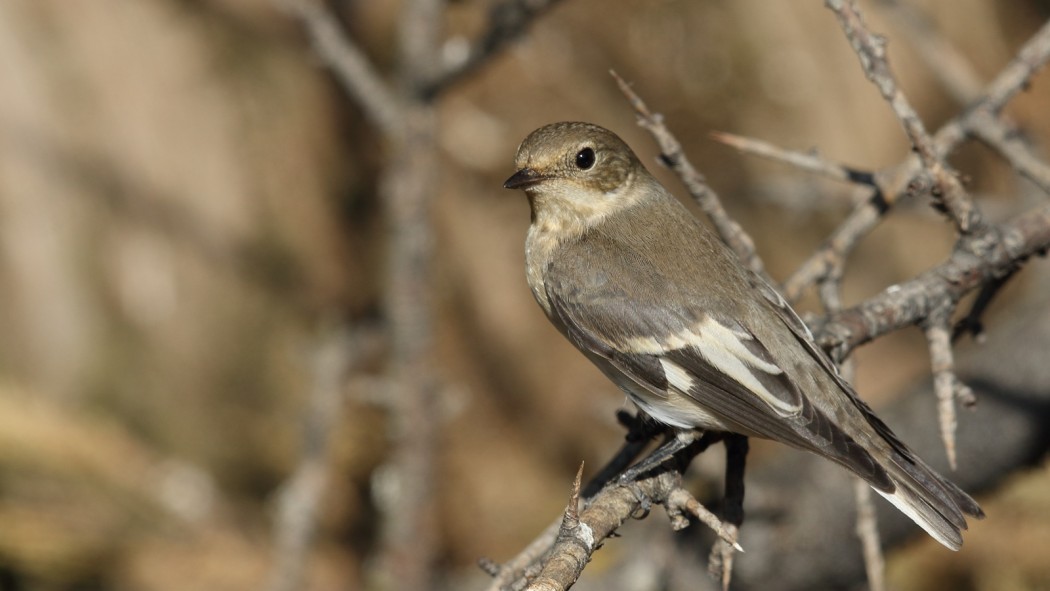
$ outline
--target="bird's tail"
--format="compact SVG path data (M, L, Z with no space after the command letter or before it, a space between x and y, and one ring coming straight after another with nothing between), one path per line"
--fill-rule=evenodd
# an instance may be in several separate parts
M894 485L894 491L886 491L873 487L880 494L943 545L953 550L958 550L962 544L961 530L967 530L966 515L980 519L984 517L984 513L974 499L955 485L937 473L914 454L903 455L894 450L890 461L884 466Z

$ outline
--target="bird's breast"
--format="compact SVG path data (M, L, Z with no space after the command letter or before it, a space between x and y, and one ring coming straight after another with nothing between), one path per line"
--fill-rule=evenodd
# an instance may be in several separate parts
M547 296L544 277L545 271L559 242L550 232L534 223L529 228L526 239L525 253L526 257L526 279L534 297L549 318L551 314L551 307Z

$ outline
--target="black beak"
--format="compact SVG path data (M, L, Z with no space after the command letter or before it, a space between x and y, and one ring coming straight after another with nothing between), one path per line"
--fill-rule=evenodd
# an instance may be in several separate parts
M535 184L541 181L545 178L534 170L529 168L523 168L515 173L504 182L503 187L507 189L511 189L524 188Z

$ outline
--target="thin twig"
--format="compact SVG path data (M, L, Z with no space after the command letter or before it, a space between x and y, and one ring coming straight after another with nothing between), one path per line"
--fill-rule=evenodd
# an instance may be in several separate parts
M855 531L861 542L867 578L870 591L882 591L886 590L885 579L885 560L882 552L877 520L870 487L866 482L859 478L853 477L853 481L856 505L858 510Z
M967 128L971 134L1003 157L1013 169L1033 183L1046 194L1050 196L1050 166L1038 158L1016 130L1012 130L998 118L986 109L981 109L972 113L967 119Z
M774 283L765 271L752 239L740 225L728 215L716 193L707 185L705 179L693 166L685 155L679 142L665 125L660 114L652 112L629 84L614 71L610 71L620 89L637 114L639 125L651 133L660 148L662 161L677 174L691 196L709 218L722 239L737 255L744 264L772 285Z
M724 132L714 131L709 134L714 139L747 154L758 156L774 161L788 164L797 168L835 180L877 188L879 184L874 173L864 171L839 163L830 161L814 153L806 153L782 148L761 140Z
M954 470L957 466L956 436L957 424L955 403L956 393L960 388L961 383L955 373L954 357L951 346L950 320L952 307L948 301L942 306L937 308L925 319L924 328L930 354L934 385L934 390L938 403L938 421L942 440L950 467Z
M893 20L894 24L905 34L917 50L919 56L926 64L929 71L958 103L967 104L974 100L981 91L982 83L981 78L963 55L940 32L926 13L910 1L890 0L879 0L878 3Z
M983 218L971 198L967 195L955 173L945 163L917 113L899 88L886 58L885 39L875 35L868 29L852 0L826 0L825 4L833 11L858 57L868 79L874 84L897 117L932 183L931 191L936 205L943 206L961 234L967 234L983 227Z
M689 525L685 515L687 514L697 519L717 534L721 540L737 551L744 552L737 540L737 529L735 525L726 523L705 507L687 491L683 488L677 486L661 501L666 503L666 510L671 519L673 529L679 530Z
M913 155L899 167L894 177L899 180L885 183L889 187L884 194L875 194L855 207L819 250L808 258L784 284L784 294L788 301L796 301L804 290L830 271L841 267L855 246L876 226L888 209L901 199L903 191L915 186L913 178L922 171L919 159ZM981 97L962 114L945 124L932 138L939 154L944 157L955 149L968 137L972 120L980 126L981 111L996 116L1011 98L1028 84L1032 76L1050 60L1050 20L1028 40L1008 66L1001 71L985 89Z

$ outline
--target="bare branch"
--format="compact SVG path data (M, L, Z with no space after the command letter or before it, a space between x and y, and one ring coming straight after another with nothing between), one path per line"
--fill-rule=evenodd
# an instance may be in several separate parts
M371 122L386 133L393 133L400 125L401 114L404 108L400 97L384 82L362 50L347 36L335 17L322 3L316 0L277 0L279 4L294 14L302 21L308 32L316 54L323 60L352 99L360 107Z
M660 148L663 161L677 174L694 200L711 220L722 239L737 255L744 264L768 282L773 283L764 269L764 265L756 251L753 240L739 224L728 215L716 193L707 185L703 176L694 168L685 155L679 142L664 124L661 115L650 111L638 94L615 71L610 72L638 116L638 124L652 134Z
M853 0L826 0L825 4L834 12L854 50L857 54L867 77L876 86L899 120L933 185L931 191L936 205L944 207L960 233L965 234L980 229L984 223L977 207L966 193L957 177L944 161L918 115L899 88L887 61L885 53L885 39L875 35L868 30Z
M1050 59L1050 21L1048 21L1029 39L1010 63L1003 69L985 92L986 98L979 107L987 109L992 113L998 114L1015 95L1025 89L1033 76L1046 65L1047 60Z
M642 506L642 498L647 498L657 502L666 499L671 492L679 488L681 476L672 470L626 486L616 485L604 489L579 516L578 522L572 527L562 526L539 574L527 587L528 591L564 591L575 582L595 551L606 538L614 532Z
M407 94L429 77L436 69L439 63L439 50L443 30L444 8L445 4L444 0L404 0L398 31L400 58L399 77Z
M488 30L464 52L449 52L437 75L426 81L422 91L423 95L427 97L437 95L451 85L476 71L513 42L525 34L533 21L550 8L557 4L561 0L504 0L490 7Z
M835 281L842 276L846 259L861 239L875 227L891 206L882 192L876 190L866 199L857 203L851 212L817 251L807 259L799 269L786 280L783 286L783 292L786 299L792 302L796 301L807 287L828 277Z
M955 100L961 104L966 104L976 99L981 90L982 84L981 78L967 60L940 32L928 16L912 2L897 0L880 0L878 3L893 20L894 24L904 32L917 50L919 56L928 66L928 71L940 81L942 85Z
M957 466L956 437L957 422L955 404L955 393L958 380L955 373L949 326L952 307L946 302L927 317L924 329L930 354L934 383L934 390L938 403L938 422L942 440L950 467L954 470Z
M1050 166L1038 158L1016 130L1012 130L1002 121L986 109L980 109L973 112L967 119L968 131L1003 157L1016 171L1036 185L1045 193L1050 194Z
M834 180L878 188L879 184L875 174L853 168L843 164L827 160L815 153L807 153L784 149L764 141L724 132L715 131L710 134L712 138L744 153L791 165L801 170L817 174Z
M726 536L722 534L711 550L709 561L710 572L721 582L723 591L728 591L731 582L735 552L744 550L735 541L744 518L743 504L745 487L744 475L749 444L746 436L732 434L725 437L726 455L725 488L723 511L725 522Z
M885 591L885 562L882 552L877 520L870 487L866 482L859 478L854 477L853 479L856 506L857 506L856 534L861 541L867 578L870 591Z
M946 301L954 305L967 293L995 278L1006 274L1033 255L1043 255L1050 246L1050 204L1045 204L976 236L963 239L949 258L938 266L904 283L892 286L862 304L834 315L819 330L819 341L838 359L843 359L856 347L888 332L919 323Z
M886 183L888 188L884 194L873 194L868 200L858 204L820 249L806 260L784 284L784 295L790 301L796 301L804 290L830 272L838 272L857 243L875 227L889 208L905 195L900 191L914 191L916 175L922 171L918 157L912 156L895 172L896 181ZM1050 21L1025 44L1014 59L986 88L980 99L965 112L942 127L933 138L938 153L943 157L953 151L969 134L974 121L979 126L982 118L981 111L995 116L1009 99L1028 84L1029 80L1050 58Z
M312 382L308 406L302 428L302 450L297 469L282 487L278 497L274 533L274 566L268 587L272 591L289 591L301 588L305 565L316 525L317 512L328 482L330 468L329 463L331 433L340 416L342 397L349 372L376 347L378 339L374 330L369 329L352 333L348 327L341 326L333 330L323 330L311 354L311 376Z

